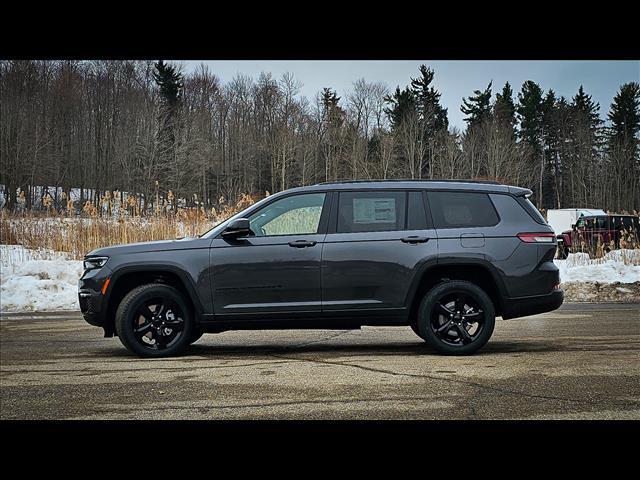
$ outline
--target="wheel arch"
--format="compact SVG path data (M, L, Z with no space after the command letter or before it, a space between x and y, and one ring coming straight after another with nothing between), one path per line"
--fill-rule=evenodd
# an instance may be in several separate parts
M425 293L438 284L450 280L464 280L474 283L484 290L490 298L494 306L497 316L501 315L503 308L502 298L506 295L506 289L496 269L488 262L478 259L466 259L456 260L452 259L449 261L425 266L417 275L410 290L407 303L409 307L409 323L414 323L421 300Z
M168 264L157 265L146 264L139 265L124 266L114 271L110 277L110 286L105 295L105 300L107 307L104 327L106 336L112 336L115 332L115 314L119 304L126 294L134 288L144 284L155 283L165 284L176 288L184 297L191 310L194 322L198 324L203 307L196 293L195 287L187 273L175 266Z

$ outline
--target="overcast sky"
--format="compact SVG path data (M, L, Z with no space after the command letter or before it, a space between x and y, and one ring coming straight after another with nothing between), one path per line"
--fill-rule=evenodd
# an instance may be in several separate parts
M423 63L435 70L435 87L442 93L441 102L447 108L450 124L463 129L465 124L460 108L463 97L467 97L477 89L483 89L493 79L493 94L502 89L505 82L509 81L516 95L525 80L534 80L545 90L553 89L557 96L573 97L581 84L600 106L601 117L605 118L613 97L621 84L634 81L640 83L640 61L482 61L474 60L438 61L419 60L413 61L310 61L306 60L294 61L266 60L226 61L182 61L186 72L191 71L201 63L206 63L215 74L225 83L238 73L257 78L260 72L270 72L276 78L289 71L303 84L300 94L312 100L316 93L324 87L331 87L344 97L350 91L355 80L362 78L369 82L382 81L392 90L397 86L403 88L409 84L410 78L418 76L418 66Z

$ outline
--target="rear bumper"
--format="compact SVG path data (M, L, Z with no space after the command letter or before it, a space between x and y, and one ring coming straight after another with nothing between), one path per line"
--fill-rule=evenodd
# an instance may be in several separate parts
M508 298L503 301L502 318L507 319L522 317L543 313L555 310L562 305L564 298L564 292L561 290L555 290L550 294L527 297L513 298Z

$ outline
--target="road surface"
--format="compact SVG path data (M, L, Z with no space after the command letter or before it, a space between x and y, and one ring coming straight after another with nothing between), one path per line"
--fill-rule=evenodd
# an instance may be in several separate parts
M102 330L85 324L79 313L2 314L0 318L0 419L640 419L640 305L566 305L556 312L511 321L498 320L492 340L478 354L468 357L446 357L435 354L407 327L366 327L361 330L297 330L229 332L204 336L180 358L145 360L131 356L116 338L102 338Z

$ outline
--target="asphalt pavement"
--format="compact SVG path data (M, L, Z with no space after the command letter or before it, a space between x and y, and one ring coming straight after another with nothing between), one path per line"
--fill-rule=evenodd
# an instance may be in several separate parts
M129 354L116 338L103 338L101 329L87 325L78 313L1 314L0 319L0 419L640 419L640 304L565 304L560 310L546 314L505 321L498 319L492 340L477 354L465 357L443 357L430 350L408 327L366 327L360 330L280 330L228 332L205 335L180 358L142 360Z

